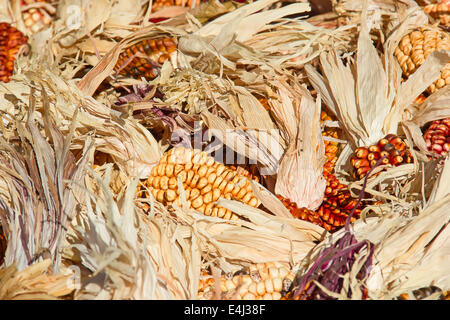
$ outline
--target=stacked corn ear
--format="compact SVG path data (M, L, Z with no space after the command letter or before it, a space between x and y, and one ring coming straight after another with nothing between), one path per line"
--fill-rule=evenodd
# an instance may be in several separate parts
M443 156L447 155L450 150L450 117L445 119L437 120L433 121L424 134L424 138L427 145L428 150L439 155L443 155Z
M393 134L389 134L382 139L377 142L379 143L366 147L358 147L355 151L354 155L350 159L352 165L354 169L354 177L357 179L363 179L367 173L377 162L380 158L384 158L381 162L382 165L389 165L398 166L407 163L411 163L413 159L409 151L407 150L405 142L399 137Z
M332 173L334 169L338 156L339 147L337 142L333 141L324 140L325 148L325 156L327 157L327 161L324 167L324 172ZM336 128L330 128L326 127L326 128L322 133L322 135L327 137L338 138L338 132ZM322 126L325 121L330 121L334 120L324 111L321 111L321 122Z
M40 31L44 29L50 25L52 21L52 17L45 9L38 7L33 7L23 11L22 14L23 19L28 32L32 34ZM46 0L21 0L21 5L24 9L28 6L32 6L39 3L50 2Z
M166 60L170 59L172 54L176 51L177 47L176 39L167 37L162 37L160 38L143 40L129 47L120 54L118 61L114 69L117 73L140 79L140 78L144 77L149 80L156 78L162 65Z
M198 299L203 300L210 300L217 296L225 300L280 300L283 296L290 288L295 276L290 270L281 264L276 262L262 263L254 264L235 273L230 275L221 275L219 286L221 292L216 293L214 279L204 271L204 278L199 281Z
M0 82L9 82L11 75L12 77L14 66L14 62L18 53L20 49L28 40L26 36L22 34L19 30L7 23L0 23Z
M414 30L403 37L395 50L394 54L401 66L403 72L403 76L407 78L419 68L425 61L430 54L437 50L450 50L450 36L445 32L438 28L426 27L422 27ZM425 90L429 95L438 89L442 88L450 83L450 63L449 61L441 71L440 77L431 85Z
M233 167L228 167L216 161L205 153L197 149L187 149L180 146L169 151L162 157L157 165L152 169L151 174L143 183L143 187L139 193L147 196L147 190L151 192L154 198L165 205L169 206L173 204L181 206L180 191L177 180L178 178L182 184L185 191L185 198L188 206L206 215L231 220L239 220L238 216L229 210L222 207L218 207L215 203L220 197L231 200L237 200L247 204L253 207L259 206L259 200L254 196L250 182L250 174L243 169L237 170Z
M444 2L444 0L439 3L431 4L425 6L424 9L425 13L426 13L436 20L440 22L441 25L446 27L450 27L450 3L446 0Z

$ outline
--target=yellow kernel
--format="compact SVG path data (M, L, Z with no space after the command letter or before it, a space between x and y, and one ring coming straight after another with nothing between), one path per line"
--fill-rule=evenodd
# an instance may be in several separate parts
M167 190L168 189L168 185L169 179L167 176L162 176L160 179L160 188L164 190Z
M208 185L208 181L205 177L201 177L198 182L197 184L197 188L202 189L206 186Z
M226 185L226 186L224 190L222 191L225 193L231 193L231 192L234 188L234 184L230 182Z
M176 177L171 177L168 182L168 185L169 189L176 189L178 188L177 184L177 180Z
M281 278L276 277L278 278L274 278L272 279L273 287L274 291L278 291L278 292L282 290L282 282Z
M282 297L280 293L278 292L273 292L272 295L272 299L275 300L280 300Z
M212 211L211 217L212 216L213 217L217 217L218 215L218 208L216 207L214 207Z
M243 296L243 300L255 300L256 296L251 293L248 293Z
M156 197L156 198L159 202L163 202L164 200L164 194L165 194L164 190L158 190Z
M273 284L271 279L267 279L264 281L265 287L266 292L271 293L275 290L274 289Z
M179 164L176 164L174 167L174 172L173 172L175 176L176 176L182 172L186 172L184 170L184 166Z
M209 184L213 184L217 177L217 174L216 173L212 173L208 175L207 178Z
M209 185L207 185L203 188L201 190L201 194L203 195L207 193L212 192L212 186L208 184Z
M194 188L190 193L189 199L192 200L193 200L199 197L200 195L200 191L198 189Z
M220 197L221 194L219 189L215 189L213 190L212 201L217 201Z
M200 178L196 173L192 178L191 183L190 181L190 186L194 188L195 187L196 187L198 182Z
M205 165L201 165L197 172L197 174L201 177L205 177L208 170L208 167Z
M226 209L222 207L220 207L218 211L217 215L219 218L223 218L226 212Z
M265 285L263 281L261 281L256 284L256 290L258 295L262 295L266 292L265 287Z
M253 207L257 207L258 205L258 201L256 197L252 197L248 203L249 205Z
M165 175L170 178L171 177L173 176L174 170L174 165L172 164L167 164L165 170Z
M230 220L232 213L231 211L227 209L225 214L223 218L223 219L228 220Z
M170 202L174 201L177 197L177 195L175 191L170 189L165 191L165 199Z
M161 177L157 176L153 178L152 184L153 188L159 188L160 178Z
M203 200L201 196L198 197L192 201L192 207L196 209L200 207L201 205L202 207L203 201Z
M265 300L273 300L272 294L271 293L267 293L263 295L262 299Z
M208 205L207 203L204 214L208 216L210 216L212 213L214 206L214 204L213 203L209 203Z
M213 194L212 192L210 192L206 193L203 197L203 202L206 204L208 204L212 202L212 198Z
M165 165L163 164L161 164L157 166L157 172L159 176L164 176L165 174Z
M190 185L193 178L195 174L194 171L190 170L187 173L186 184Z

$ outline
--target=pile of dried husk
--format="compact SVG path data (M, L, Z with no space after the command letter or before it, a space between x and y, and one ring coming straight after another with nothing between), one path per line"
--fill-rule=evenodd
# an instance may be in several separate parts
M448 271L449 253L450 161L428 160L420 133L420 126L429 121L450 116L449 86L435 93L419 106L412 102L433 80L435 75L449 58L449 53L437 52L407 81L401 84L400 69L393 56L393 49L403 34L412 27L420 10L414 6L393 14L382 43L386 53L381 58L370 39L370 25L355 23L332 28L311 25L304 18L286 18L294 14L302 15L310 9L306 2L267 9L277 1L263 0L247 4L207 2L182 15L158 24L147 23L151 11L140 1L108 1L61 0L58 5L58 14L51 28L31 36L29 53L17 60L15 74L9 83L0 85L1 132L0 137L0 219L8 238L5 260L0 270L0 298L9 299L196 299L201 269L211 267L223 273L236 271L253 263L279 261L298 273L299 280L308 272L325 249L332 248L343 237L351 236L357 241L371 244L359 251L352 269L341 275L345 280L341 293L329 292L330 296L345 299L360 299L366 286L369 299L389 299L418 288L434 285L444 290L450 290ZM253 182L252 188L263 205L257 209L235 201L220 199L219 204L244 218L235 222L206 216L183 206L170 211L150 195L148 199L136 199L136 189L140 179L145 179L171 143L170 135L175 129L189 137L195 130L188 122L200 119L207 128L222 132L233 129L233 137L243 143L226 145L266 169L272 191L313 210L321 204L325 184L322 174L324 150L319 119L323 101L335 114L347 138L337 166L342 179L347 180L345 163L354 147L362 143L371 143L388 133L403 131L407 134L416 162L387 170L367 181L354 182L351 186L357 197L361 190L382 200L383 204L366 208L358 221L332 235L314 224L293 218L280 201L263 185ZM139 41L162 35L177 37L178 49L176 55L164 63L159 76L153 81L118 76L113 70L121 50ZM137 103L115 104L125 87L135 90L142 87L157 87L165 94L163 99L155 98L151 90ZM170 125L157 118L143 121L132 114L154 108L171 108ZM85 9L80 28L74 29L66 24L69 5L75 4ZM371 263L363 280L355 276L369 259ZM161 126L167 133L160 138L148 126ZM258 100L259 96L267 98L272 111L268 112ZM267 144L253 143L262 134L267 134ZM108 156L106 162L94 165L99 154ZM357 14L364 16L368 12L363 5ZM149 210L143 211L142 202L147 202Z

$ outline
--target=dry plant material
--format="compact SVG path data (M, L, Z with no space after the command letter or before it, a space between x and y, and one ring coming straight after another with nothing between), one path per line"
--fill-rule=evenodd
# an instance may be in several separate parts
M18 270L17 266L14 264L0 270L0 300L54 300L63 298L73 292L75 288L71 280L72 274L53 274L51 270L52 268L50 259L47 259L33 264L22 270Z
M7 23L2 22L0 25L0 82L9 82L11 75L12 77L14 66L14 62L19 51L23 45L27 43L28 38L19 31L19 30Z
M118 73L140 79L142 76L149 80L156 78L159 74L159 71L164 61L170 59L172 54L176 51L177 47L176 39L167 37L162 38L146 39L137 43L124 50L120 55L114 70Z
M220 293L215 292L216 287L214 282L214 278L210 276L205 271L204 278L200 280L198 296L199 300L210 300L218 297L222 300L280 300L290 287L294 279L294 274L290 270L280 263L274 262L253 264L243 269L231 274L226 274L221 276L219 285Z
M45 4L49 4L49 0L21 0L22 16L27 30L30 34L39 32L50 25L53 19L49 12L45 11Z
M427 146L428 151L444 156L447 155L450 150L450 117L445 119L437 120L433 121L424 134L424 138Z
M450 27L450 2L447 0L443 0L439 3L436 3L427 5L423 8L425 13L426 13L432 17L440 22L440 24L446 27Z
M403 72L403 76L407 78L417 70L425 61L430 54L437 50L450 50L450 36L445 32L436 28L426 27L422 27L412 31L403 37L400 42L394 53L400 64ZM431 85L427 88L426 92L430 94L450 83L450 63L449 61L441 71L440 77Z
M254 196L250 182L249 173L242 169L243 173L237 170L232 167L228 167L216 161L205 153L197 149L187 149L182 147L178 147L171 150L164 155L156 166L152 169L151 174L144 183L144 193L146 187L150 191L155 199L167 205L175 204L179 207L182 203L180 196L180 191L177 180L179 179L183 186L186 202L188 206L203 213L208 216L218 217L230 220L237 220L239 217L227 209L218 206L214 203L221 197L231 200L237 200L256 208L259 204L258 199Z
M356 179L362 179L367 173L377 162L380 158L385 157L382 162L383 165L389 165L398 166L407 163L411 163L413 159L404 142L401 138L393 134L389 134L377 143L368 147L358 147L355 151L354 155L350 159L352 165L354 169L354 175Z

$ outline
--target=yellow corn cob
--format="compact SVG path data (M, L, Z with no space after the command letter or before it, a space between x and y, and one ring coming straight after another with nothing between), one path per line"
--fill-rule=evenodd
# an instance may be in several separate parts
M424 7L424 11L432 17L440 22L441 25L448 27L450 26L450 5L448 2L442 1L444 2L433 4L431 4Z
M181 205L180 192L177 183L177 178L179 178L185 190L185 197L189 206L202 213L209 216L218 217L230 220L237 220L238 216L223 207L219 207L215 204L218 199L222 197L226 199L237 200L247 204L253 207L257 207L260 203L253 194L250 183L249 174L245 169L241 168L228 167L222 164L217 162L211 157L197 149L187 149L182 147L178 147L167 152L153 169L150 176L143 184L152 194L157 201L169 206L174 203L179 206ZM145 194L145 187L141 191Z
M47 11L42 8L31 8L22 12L22 16L26 27L28 32L33 33L39 32L50 25L52 21L52 17ZM21 5L22 7L33 4L41 2L49 2L46 0L22 0Z
M232 275L222 275L220 278L220 290L219 297L225 300L280 300L283 296L290 288L295 276L290 270L281 264L276 262L254 264ZM215 297L215 292L214 279L205 273L206 278L200 280L198 294L198 299L203 300L209 300Z
M450 50L450 38L448 34L436 28L425 28L421 27L411 32L403 37L400 42L394 53L400 64L403 71L403 75L407 78L419 68L430 54L437 50ZM441 76L426 90L430 94L450 83L450 62L441 71Z

